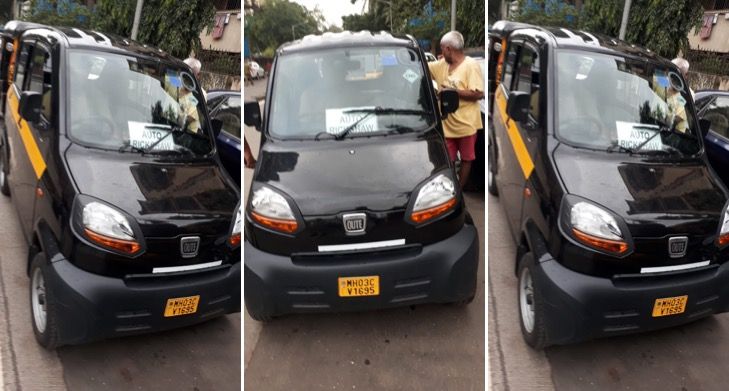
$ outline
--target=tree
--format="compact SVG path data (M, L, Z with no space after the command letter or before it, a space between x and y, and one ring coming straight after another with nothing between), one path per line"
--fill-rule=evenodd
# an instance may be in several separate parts
M502 0L488 0L488 24L490 25L501 19L501 8Z
M247 21L245 35L249 38L252 51L261 52L274 50L284 43L308 34L321 33L324 19L319 10L310 11L301 5L287 0L271 0L264 3L258 12L246 17Z
M33 0L31 3L31 13L27 20L34 22L49 25L85 28L89 27L92 12L83 4L77 1L65 0Z
M579 26L579 14L576 8L559 0L520 0L518 14L513 18L517 21L542 26L549 26L574 28Z
M366 30L373 31L380 31L382 30L389 31L389 21L382 15L367 12L369 13L348 15L342 17L343 25L343 30L356 31Z
M699 1L649 0L633 0L627 26L626 41L649 48L667 58L674 58L680 49L686 49L688 45L688 35L691 30L700 26L703 9ZM583 20L583 26L586 30L603 33L610 36L618 37L622 15L624 0L585 0Z
M11 20L12 16L13 2L12 0L0 0L0 24L3 24L8 21Z
M139 29L138 40L157 46L177 57L184 58L194 49L200 49L200 42L199 35L203 30L212 28L214 24L215 9L212 2L193 0L145 0L143 6ZM93 26L99 30L127 37L131 35L136 0L99 0L93 19Z
M200 48L199 34L205 29L213 27L215 10L211 2L192 0L144 0L139 29L138 41L158 47L177 57L183 58L189 55L191 50ZM136 4L136 0L99 0L95 8L88 8L83 1L63 0L34 0L31 4L31 14L28 20L49 25L91 28L107 33L126 37L130 37Z

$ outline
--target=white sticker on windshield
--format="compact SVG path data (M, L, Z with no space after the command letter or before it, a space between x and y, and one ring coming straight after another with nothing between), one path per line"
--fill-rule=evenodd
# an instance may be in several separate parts
M419 75L415 72L408 68L405 72L404 71L403 77L411 83L415 82L419 77Z
M340 133L345 129L353 124L358 123L349 133L364 133L378 131L378 119L377 115L373 113L368 115L367 111L376 109L374 107L350 107L348 108L340 108L326 109L326 131L331 134L336 134ZM363 119L366 115L368 117Z
M626 148L633 149L639 146L649 138L653 136L659 131L659 127L654 125L616 121L617 137L618 145ZM660 136L656 136L651 140L641 147L641 150L663 150L663 145Z
M170 132L171 127L167 125L128 121L129 135L129 140L131 145L138 148L145 149L163 137L165 138L154 146L153 150L157 151L162 150L174 150L175 145L171 135L164 137Z

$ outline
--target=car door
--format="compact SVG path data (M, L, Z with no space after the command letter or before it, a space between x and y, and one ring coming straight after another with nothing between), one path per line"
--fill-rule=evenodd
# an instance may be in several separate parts
M20 43L20 53L16 64L14 82L8 92L6 112L12 112L6 116L6 125L8 142L9 166L8 181L12 197L19 215L24 234L28 238L32 228L32 222L34 202L36 195L36 186L39 178L45 170L45 162L36 142L36 126L20 117L19 104L21 94L25 91L31 91L31 88L37 88L37 81L30 86L33 78L31 65L36 47L34 40L23 39ZM42 53L42 49L38 49L38 53Z
M523 141L527 154L519 162L523 167L525 158L537 163L539 151L543 149L546 138L545 118L546 112L543 100L544 93L542 87L543 68L544 62L536 45L526 40L522 45L518 55L517 68L514 74L514 90L530 94L530 108L527 121L520 123L515 123L519 136ZM525 182L522 190L523 200L519 222L520 230L524 221L529 220L537 225L545 236L549 231L543 206L548 204L549 190L549 182L547 170L543 164L531 164L534 168L528 176L523 172Z
M519 41L509 41L503 65L503 70L500 83L495 93L493 118L494 138L497 156L496 165L496 181L499 189L500 199L504 206L512 233L516 239L520 227L521 209L525 179L532 169L524 158L528 153L518 126L515 121L509 118L506 112L509 94L514 88L518 79L515 75L518 65L518 57L523 44Z
M720 95L704 106L699 112L700 118L711 120L711 129L705 138L706 151L711 164L714 169L725 183L729 183L729 144L729 96Z
M223 100L214 110L211 118L220 120L222 123L222 129L217 138L218 151L222 162L226 170L240 187L241 161L241 100L240 95L230 95Z

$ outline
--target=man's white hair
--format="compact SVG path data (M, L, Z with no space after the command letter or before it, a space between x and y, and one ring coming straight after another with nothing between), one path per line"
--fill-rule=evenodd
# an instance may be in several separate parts
M672 63L676 65L684 76L687 74L689 70L689 63L686 59L682 58L679 57L672 60Z
M199 73L201 69L201 63L198 59L190 57L186 59L185 58L184 63L187 65L192 69L195 74Z
M457 31L450 31L443 36L440 41L440 46L447 46L452 48L456 50L464 50L464 39L461 33Z

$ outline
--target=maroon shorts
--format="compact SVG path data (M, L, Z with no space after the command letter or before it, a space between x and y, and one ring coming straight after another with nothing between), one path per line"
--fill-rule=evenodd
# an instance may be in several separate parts
M451 161L457 161L457 153L460 153L460 157L462 161L471 161L475 160L475 145L477 138L477 133L469 136L457 138L446 138L446 144Z

